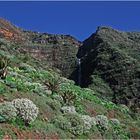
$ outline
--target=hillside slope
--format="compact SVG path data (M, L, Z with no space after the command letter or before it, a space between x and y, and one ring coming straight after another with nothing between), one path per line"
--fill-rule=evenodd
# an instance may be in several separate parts
M5 48L5 50L1 50L0 54L1 58L7 58L11 61L8 67L8 73L5 79L0 79L0 139L4 138L5 139L64 139L69 138L76 139L74 138L85 139L89 138L94 139L119 139L140 138L139 132L140 128L139 116L137 115L133 120L134 115L126 106L122 105L116 105L110 101L104 100L98 97L98 93L96 91L85 88L81 88L78 86L74 85L74 82L62 77L47 66L35 59L30 56L26 56L20 53L15 51L18 46L10 44L3 39L0 40L1 47ZM26 121L33 117L32 110L34 110L34 106L38 107L39 114L28 124ZM22 111L20 115L19 114L15 115L14 109L10 103L17 102L16 107L20 106L18 111ZM28 111L31 107L30 114ZM30 104L29 100L33 102ZM36 105L29 105L34 103ZM20 100L24 100L21 103Z

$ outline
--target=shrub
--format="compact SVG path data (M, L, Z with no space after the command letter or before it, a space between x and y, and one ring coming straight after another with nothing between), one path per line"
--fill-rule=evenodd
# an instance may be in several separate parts
M0 106L0 122L3 122L10 121L16 118L17 116L17 110L16 109L11 102L3 102L5 103L1 103Z
M57 92L59 88L60 81L60 77L55 75L53 76L48 77L48 78L47 82L46 80L44 84L48 87L48 89L52 91L53 92Z
M39 111L35 104L30 100L25 98L26 99L14 99L12 102L12 103L17 110L18 112L18 116L22 118L25 123L26 124L28 125L29 124L35 120L39 112Z
M61 103L63 103L63 99L62 96L61 96L57 94L53 94L52 97L54 99L60 102Z
M16 76L17 77L10 75L8 75L6 79L6 85L10 86L12 88L17 88L17 90L22 91L27 91L28 90L26 84L25 86L25 81L22 76L22 79L20 76L20 78Z
M5 93L7 90L7 88L5 84L1 82L0 83L0 93L1 95Z
M64 130L66 130L73 134L73 135L77 135L75 136L79 135L88 134L86 133L90 132L91 128L96 127L96 123L95 118L91 117L87 115L80 115L76 113L77 114L65 114L64 116L60 115L56 117L53 121L54 124L58 127Z
M34 82L30 82L26 81L24 84L25 86L28 90L29 91L35 92L36 93L41 96L46 95L51 95L52 93L52 91L50 90L45 89L45 87L39 83Z
M74 102L78 100L81 100L82 96L82 92L83 93L80 87L72 84L70 83L61 83L59 86L59 92L63 97L65 101L66 99L66 103L67 101L71 101Z
M130 111L130 110L126 105L122 104L118 105L120 106L122 112L125 113L129 113Z
M23 71L28 73L29 72L36 71L33 67L25 63L21 63L19 67L20 70L25 70Z
M116 125L120 125L120 121L118 119L112 118L109 120L112 124Z
M61 77L60 81L62 82L60 83L69 83L74 85L76 83L72 80L70 80L66 78L62 77Z
M68 90L66 91L61 91L61 93L60 93L63 99L64 103L64 104L69 105L71 105L75 102L77 95L75 92Z
M70 123L71 125L70 124L71 127L69 129L70 132L75 135L82 135L84 132L84 122L80 117L78 114L69 114L67 115L66 116L66 117Z
M129 139L129 136L127 132L126 132L118 121L117 119L113 119L113 121L110 121L111 126L110 130L111 129L115 137L115 139Z
M48 104L52 109L56 111L60 111L61 107L61 106L60 102L54 99L49 98L46 100L46 104Z
M101 133L103 135L108 128L109 124L108 119L106 116L102 115L98 115L95 117L97 125L96 123L96 125Z
M84 130L85 133L89 132L89 130L93 127L91 126L96 126L96 121L94 117L91 117L87 115L82 115L81 118L84 122L84 128L85 132Z
M59 115L54 119L53 123L56 124L54 125L66 131L67 130L69 130L71 126L71 123L66 119L68 118L63 117L65 116Z
M76 113L75 107L73 106L63 106L61 109L61 111L65 114L69 114L67 113L74 114Z

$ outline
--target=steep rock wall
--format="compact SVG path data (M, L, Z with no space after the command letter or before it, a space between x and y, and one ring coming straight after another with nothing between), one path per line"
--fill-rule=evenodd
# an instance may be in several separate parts
M84 41L82 46L80 47L78 52L77 57L81 59L81 86L84 87L88 87L92 88L96 90L100 93L102 97L107 97L114 101L116 103L125 104L134 108L140 107L139 100L140 102L140 47L140 43L139 39L140 37L140 33L131 33L121 32L108 27L99 27L96 32L97 33L92 34L89 38ZM75 80L77 83L78 79L78 67L77 70L73 72L73 73L70 78Z

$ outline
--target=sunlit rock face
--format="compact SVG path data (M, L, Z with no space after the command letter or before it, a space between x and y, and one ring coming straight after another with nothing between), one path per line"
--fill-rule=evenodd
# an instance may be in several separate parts
M103 96L107 97L112 100L116 103L126 104L127 105L133 107L135 106L140 107L139 101L140 99L140 43L140 33L136 32L121 32L113 29L109 27L99 27L96 32L83 42L83 44L79 49L77 56L81 61L81 86L84 87L89 87L101 93L102 98ZM78 67L77 70L75 70L71 76L71 79L74 79L78 84Z

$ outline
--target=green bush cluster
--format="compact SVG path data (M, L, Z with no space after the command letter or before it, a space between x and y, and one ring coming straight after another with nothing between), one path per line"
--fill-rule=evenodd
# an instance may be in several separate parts
M11 74L7 76L6 80L6 84L12 88L16 88L19 92L20 91L28 92L26 91L30 92L34 92L40 94L38 95L46 94L49 92L45 89L47 88L41 84L37 82L32 82L32 80L30 79L26 79L25 76L19 74L15 72L16 73L11 72L13 73L9 73Z
M36 72L36 68L35 70L31 65L25 63L21 63L19 67L19 69L25 71L23 72L28 73L34 71Z
M57 112L58 111L60 111L61 107L61 103L57 100L50 98L49 97L46 101L46 104L50 106L53 110Z
M49 77L47 81L44 83L49 87L47 88L53 92L53 93L57 92L59 87L60 81L59 77L60 79L60 77L54 74L53 76Z
M95 130L96 125L97 127L96 119L93 117L91 117L87 115L81 115L77 113L66 113L62 116L63 115L60 115L56 117L55 118L52 122L53 123L57 126L55 127L58 127L66 131L68 131L74 135L76 136L83 135L87 134L93 130Z
M54 123L55 126L60 128L66 131L70 131L69 130L71 126L71 123L69 122L65 116L59 115L57 116L56 116L52 123Z
M110 122L110 128L112 132L111 134L113 134L114 139L129 139L129 135L128 134L123 128L119 121L116 119L111 119ZM110 134L110 131L109 132Z
M6 102L0 103L0 122L5 122L12 121L16 119L17 119L17 117L21 118L25 123L25 124L29 124L35 120L38 115L39 111L35 104L30 100L28 99L15 99L11 102Z
M64 116L60 115L62 116L58 116L54 119L53 123L58 127L66 131L68 131L74 135L76 136L78 135L82 135L84 134L86 130L88 130L86 126L85 128L84 122L78 114L65 114Z

